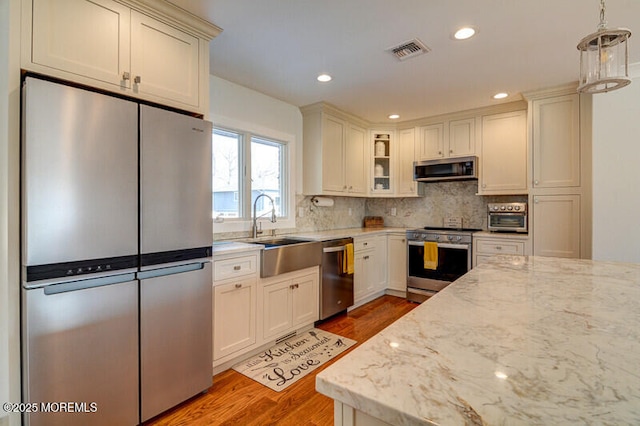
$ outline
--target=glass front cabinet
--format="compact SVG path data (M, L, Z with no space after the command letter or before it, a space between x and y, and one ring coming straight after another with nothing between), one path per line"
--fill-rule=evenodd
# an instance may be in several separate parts
M394 171L393 168L394 144L394 133L391 131L371 131L371 154L372 163L371 172L371 185L370 190L372 194L389 195L393 193L394 188L393 175Z

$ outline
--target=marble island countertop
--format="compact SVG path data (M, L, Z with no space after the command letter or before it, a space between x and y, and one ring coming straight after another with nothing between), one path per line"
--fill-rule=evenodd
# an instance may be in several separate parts
M640 424L640 265L540 257L501 256L473 270L317 375L316 386L318 391L349 407L394 425L481 425Z

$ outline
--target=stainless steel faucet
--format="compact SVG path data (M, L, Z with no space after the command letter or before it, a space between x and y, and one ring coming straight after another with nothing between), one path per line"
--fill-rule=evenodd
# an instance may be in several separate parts
M269 195L265 194L259 194L254 201L253 208L253 218L252 233L252 237L255 238L264 231L258 230L257 219L264 216L269 213L264 213L258 217L256 210L257 202L261 197L265 197L269 199L271 203L272 208L271 213L271 222L275 224L276 220L275 203L273 199Z

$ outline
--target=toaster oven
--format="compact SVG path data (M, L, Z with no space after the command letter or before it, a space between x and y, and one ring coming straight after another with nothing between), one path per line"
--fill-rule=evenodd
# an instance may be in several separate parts
M487 210L487 222L489 231L502 232L528 233L527 203L489 203Z

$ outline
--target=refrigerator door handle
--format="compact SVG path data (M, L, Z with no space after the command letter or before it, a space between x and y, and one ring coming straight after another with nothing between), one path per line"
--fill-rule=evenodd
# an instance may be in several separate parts
M129 273L127 274L122 274L96 278L92 278L81 280L57 284L52 284L44 287L44 294L47 295L59 294L59 293L75 291L91 288L116 284L131 281L135 279L135 273Z
M144 271L138 272L137 277L139 279L145 279L159 277L163 276L176 274L198 270L203 269L206 262L198 262L196 263L192 263L175 266L165 267Z

